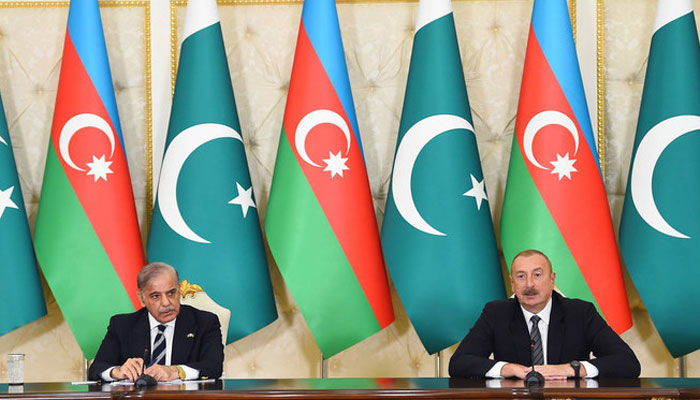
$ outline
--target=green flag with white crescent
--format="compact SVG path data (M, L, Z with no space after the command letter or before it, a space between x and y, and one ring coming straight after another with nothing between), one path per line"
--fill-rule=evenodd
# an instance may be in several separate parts
M625 263L632 279L662 339L673 356L678 357L700 349L700 309L696 297L700 276L700 206L700 87L700 50L692 3L688 0L659 0L649 57L620 228L620 243Z
M0 239L0 281L6 282L3 292L4 299L0 311L0 336L33 321L46 314L46 309L28 224L19 180L17 172L3 106L0 98Z
M163 261L175 266L182 278L201 286L210 298L231 312L227 339L229 343L248 335L274 321L277 315L262 239L259 218L246 158L216 3L212 0L188 1L186 18L170 122L160 176L156 204L149 234L148 257L150 261Z
M429 353L435 353L461 340L476 320L486 302L505 297L503 282L491 216L465 84L450 0L422 0L419 5L417 24L390 188L382 230L382 243L387 266L403 305L419 337Z

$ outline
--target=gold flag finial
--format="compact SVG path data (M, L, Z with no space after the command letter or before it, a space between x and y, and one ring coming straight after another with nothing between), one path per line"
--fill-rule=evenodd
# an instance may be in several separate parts
M204 291L203 290L199 285L190 283L186 280L183 280L180 285L180 293L182 298L184 299L188 295L189 295L194 298L195 293L200 292Z

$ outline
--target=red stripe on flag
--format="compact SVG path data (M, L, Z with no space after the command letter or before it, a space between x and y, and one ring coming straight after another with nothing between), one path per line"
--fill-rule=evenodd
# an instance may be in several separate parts
M599 170L577 120L541 49L531 27L529 36L516 124L516 131L519 147L529 171L552 216L603 314L615 331L621 332L632 326L628 302L619 260L619 255L605 190ZM572 135L563 126L553 125L542 128L533 141L533 158L548 169L537 168L528 158L524 146L524 133L527 125L536 114L549 110L561 112L574 122L580 141L577 152ZM551 162L568 153L571 159L577 159L573 166L577 171L571 172L571 180L552 172L553 167Z
M302 23L300 29L284 119L285 130L294 153L322 208L374 312L379 324L383 328L394 320L393 311L370 190L362 154L346 114L325 70L313 48ZM341 129L334 125L326 123L317 125L309 133L305 141L308 158L322 167L313 166L304 160L295 145L296 128L303 117L316 110L330 110L341 116L350 131L350 148L348 152L346 138ZM331 177L330 171L323 171L327 164L322 161L330 157L329 152L349 159L345 164L349 169L343 171L343 176L337 175Z
M145 260L128 169L122 146L109 116L67 33L64 47L62 68L58 86L57 99L52 126L52 141L65 172L88 218L136 310L141 307L137 295L136 276L145 263ZM62 154L60 146L60 136L65 124L77 114L93 114L105 120L114 134L114 150L112 156L109 138L100 129L85 127L76 131L68 147L67 154ZM108 168L113 172L106 175L106 181L87 174L91 168L86 163L93 163L93 156L111 162ZM75 166L84 170L75 169L63 157L69 155Z

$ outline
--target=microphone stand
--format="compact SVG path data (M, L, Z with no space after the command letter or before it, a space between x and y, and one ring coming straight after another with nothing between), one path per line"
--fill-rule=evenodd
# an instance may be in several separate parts
M530 350L532 370L527 374L524 380L525 386L529 388L541 386L544 384L544 379L543 375L535 370L534 361L532 357L532 350L534 349L535 345L533 341L531 341L530 346ZM536 327L532 329L537 329Z
M148 386L156 386L157 382L151 375L145 374L146 359L148 358L149 350L147 347L144 351L143 362L142 367L142 371L140 375L136 380L134 384L136 388L144 388Z

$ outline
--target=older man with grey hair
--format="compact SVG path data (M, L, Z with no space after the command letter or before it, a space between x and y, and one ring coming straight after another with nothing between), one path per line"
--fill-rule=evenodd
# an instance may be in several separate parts
M135 381L143 369L158 381L168 381L179 378L183 380L217 378L222 375L223 355L223 347L219 321L216 315L180 303L179 277L176 269L166 263L154 262L143 267L137 276L138 296L143 308L133 313L116 315L112 317L105 337L89 370L89 379L106 381L123 380ZM144 361L144 353L149 355Z

